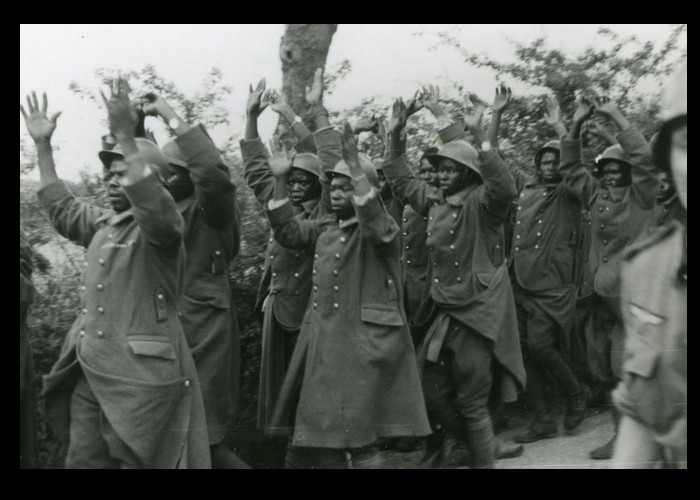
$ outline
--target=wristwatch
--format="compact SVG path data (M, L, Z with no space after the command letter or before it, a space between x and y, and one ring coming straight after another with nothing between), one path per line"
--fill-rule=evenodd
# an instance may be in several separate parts
M180 125L180 121L176 118L172 118L172 119L168 121L168 127L172 130L176 130Z
M482 142L480 147L481 147L482 152L487 152L491 151L492 147L490 141L486 140Z
M292 121L292 125L298 124L302 124L303 122L302 118L300 116L296 115Z

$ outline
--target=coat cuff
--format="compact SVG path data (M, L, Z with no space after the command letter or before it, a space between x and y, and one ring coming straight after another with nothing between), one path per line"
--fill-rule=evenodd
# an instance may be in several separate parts
M268 157L268 153L267 149L260 138L257 137L252 139L246 139L240 140L240 145L241 153L245 163L246 159L255 157L260 156Z
M291 203L286 203L282 205L273 209L267 209L268 216L270 223L273 228L278 226L282 224L288 220L293 218L295 214L294 210Z
M340 137L339 133L333 128L325 128L314 133L313 137L316 145L317 151L319 151L322 149L327 149L336 147L340 148L341 146Z
M360 207L365 205L372 199L376 197L376 191L373 187L367 194L361 196L353 195L353 200L356 207Z
M312 134L310 134L303 139L297 142L294 147L297 153L308 153L317 154L317 148L316 143Z
M376 191L372 190L368 195L364 196L365 200L364 204L361 205L356 203L355 207L357 216L359 221L369 221L374 219L384 213L384 209L380 201L378 196L376 196Z
M581 157L581 150L582 148L580 139L561 139L561 164L568 162L579 160Z
M649 146L644 136L638 129L631 125L631 127L619 133L616 137L623 151L629 155L631 152L640 150L640 149Z
M175 141L181 150L186 161L189 165L191 159L198 155L201 152L215 147L211 139L202 125L200 124L192 127L183 134L175 138Z
M42 187L37 191L37 195L41 204L46 208L47 208L60 201L66 198L74 198L73 194L70 191L64 181L58 179Z

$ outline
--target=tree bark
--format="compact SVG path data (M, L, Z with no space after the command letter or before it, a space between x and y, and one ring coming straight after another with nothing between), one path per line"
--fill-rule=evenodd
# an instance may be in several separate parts
M280 56L282 64L283 80L282 90L289 104L311 130L314 130L312 121L309 115L309 108L305 98L305 87L311 84L316 69L325 65L332 38L337 28L337 24L288 24L280 45ZM281 134L289 130L285 121L280 119L277 132Z

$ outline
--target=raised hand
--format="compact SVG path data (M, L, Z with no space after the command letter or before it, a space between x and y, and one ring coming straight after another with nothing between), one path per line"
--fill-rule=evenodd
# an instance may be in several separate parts
M398 98L393 102L391 116L388 125L388 133L392 135L401 135L405 129L406 123L407 123L408 113L407 107L402 98Z
M474 93L468 93L468 99L467 106L468 108L470 103L473 110L471 113L465 113L464 120L465 125L472 131L480 129L482 120L487 104Z
M111 95L108 100L102 91L100 91L108 113L110 128L115 137L124 136L134 137L134 129L139 120L138 114L133 104L129 99L130 88L127 80L121 77L111 81Z
M356 122L353 128L354 132L357 134L361 132L377 132L378 128L378 122L374 115L369 119L361 119Z
M341 134L340 134L343 158L348 165L349 168L354 177L358 177L362 172L361 166L359 160L359 155L357 147L357 144L354 132L348 121L346 119L343 124L343 129Z
M502 84L497 87L492 107L493 112L497 112L500 113L507 107L510 102L512 95L511 89Z
M295 154L295 150L287 151L281 143L278 136L274 136L269 142L270 157L268 161L269 163L270 169L274 177L284 177L289 174Z
M545 110L544 115L545 121L548 125L553 126L561 122L561 118L559 105L557 100L555 97L547 96L545 99Z
M605 118L614 119L621 114L621 112L617 105L607 97L599 97L591 100L596 114Z
M254 90L252 85L249 85L249 95L247 100L246 109L248 116L257 118L264 110L268 103L261 101L266 88L266 81L263 77L258 83Z
M277 113L281 114L288 110L289 106L286 99L285 95L281 93L274 89L270 89L263 95L262 102L263 105L269 105L272 110Z
M306 100L309 105L313 106L322 105L323 87L323 68L318 68L315 72L313 80L312 85L306 87Z
M149 92L143 96L140 103L143 113L147 116L158 116L162 115L163 110L169 106L163 97L153 92Z
M422 89L420 101L421 105L426 108L432 111L439 106L439 87L435 85L428 85Z
M386 120L383 116L377 119L377 127L376 134L382 143L386 145L387 139L387 125Z
M594 115L592 119L588 123L588 129L591 133L595 135L604 141L608 144L612 145L617 143L614 132L603 117L598 115Z
M591 100L592 98L588 96L580 96L577 100L577 107L574 113L573 120L576 123L582 123L590 117L594 110L594 106Z
M414 114L424 107L422 100L422 93L423 93L421 89L418 89L411 99L406 102L407 113L409 117Z
M20 109L23 116L29 133L36 145L43 142L49 142L56 127L58 117L62 114L60 111L52 114L49 118L47 112L48 102L46 93L43 93L42 106L39 106L38 100L35 92L33 91L31 96L27 96L28 111L24 109L20 104Z

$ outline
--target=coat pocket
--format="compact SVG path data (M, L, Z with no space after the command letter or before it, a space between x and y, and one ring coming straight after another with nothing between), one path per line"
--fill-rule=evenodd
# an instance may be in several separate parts
M173 360L177 359L173 344L169 340L161 339L156 337L150 338L144 336L137 339L128 339L128 343L133 352L138 356L141 356L157 358L168 360Z
M359 347L366 360L372 363L381 363L397 361L403 354L404 341L402 343L403 327L405 323L399 310L395 308L383 307L375 305L361 306L361 315L362 325L354 331L359 340Z
M361 306L361 320L364 322L380 325L393 326L400 326L404 325L403 319L398 309L394 308L384 307L374 305L370 306Z

